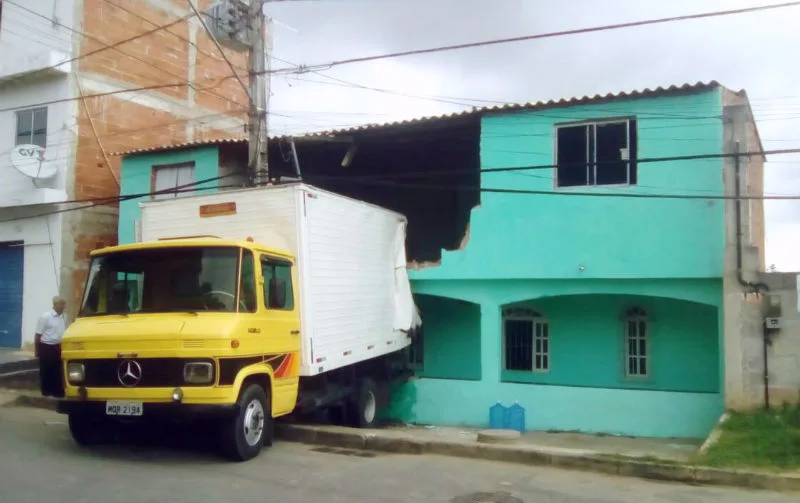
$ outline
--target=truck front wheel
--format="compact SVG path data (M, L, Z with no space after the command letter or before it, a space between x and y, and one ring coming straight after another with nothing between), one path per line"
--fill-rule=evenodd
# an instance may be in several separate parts
M224 447L227 455L235 461L245 461L256 457L260 452L263 446L271 444L272 429L271 400L269 394L258 384L253 383L246 386L239 398L239 412L237 416L225 424L223 432L224 440Z
M85 415L72 413L68 415L68 424L70 433L73 439L78 445L86 447L98 445L106 441L109 433L109 426L105 421L94 419Z

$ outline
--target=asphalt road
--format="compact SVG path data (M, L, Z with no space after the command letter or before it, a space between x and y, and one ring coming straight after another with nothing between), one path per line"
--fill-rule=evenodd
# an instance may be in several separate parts
M373 502L533 503L540 502L601 503L688 502L764 503L800 501L799 495L685 486L556 469L433 456L414 456L343 451L328 452L308 446L281 442L252 461L241 464L228 463L207 450L192 449L188 444L193 441L175 432L166 433L156 442L149 445L136 443L85 450L75 446L69 436L63 417L47 411L12 407L0 408L0 503L37 501L70 503L161 502L296 502L300 503Z

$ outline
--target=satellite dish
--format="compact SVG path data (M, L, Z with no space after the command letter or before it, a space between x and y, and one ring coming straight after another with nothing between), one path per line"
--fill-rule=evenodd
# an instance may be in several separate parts
M10 153L10 160L13 167L22 174L27 177L38 180L52 178L57 172L57 167L55 163L49 162L45 159L45 149L37 145L29 144L17 145Z

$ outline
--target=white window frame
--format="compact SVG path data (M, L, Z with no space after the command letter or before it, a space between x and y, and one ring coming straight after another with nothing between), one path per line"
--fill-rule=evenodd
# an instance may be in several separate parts
M503 309L502 322L502 347L503 371L511 372L549 373L551 369L552 357L550 331L548 320L538 312L530 308L511 307ZM531 370L509 369L507 363L507 344L506 321L526 321L531 322ZM537 342L541 343L538 347L540 348L546 344L546 350L537 350ZM546 357L546 365L542 364L537 365L537 356L541 363Z
M638 170L638 146L639 142L638 127L639 122L637 117L631 116L602 119L586 120L555 124L554 129L553 145L554 165L553 187L557 189L577 189L589 187L601 187L605 188L626 187L634 186L631 182L631 164L630 160L632 151L637 153L635 167ZM559 164L558 157L558 133L560 129L579 127L585 127L594 125L593 132L594 158L596 161L597 145L597 125L619 124L625 122L626 126L628 156L626 175L627 175L627 183L605 184L599 185L596 183L597 175L597 164L587 165L587 179L590 166L594 171L594 183L588 183L584 185L577 185L559 186L558 181L558 169ZM631 121L636 121L636 144L632 150L631 143ZM587 150L586 155L588 161L589 155L588 150L589 146L587 141ZM638 183L638 172L637 174L637 185Z
M624 324L624 373L627 379L645 379L649 378L652 372L651 343L650 333L651 325L650 319L645 311L640 308L632 308L626 314ZM631 354L631 340L635 341L636 354ZM642 340L644 343L644 354L639 354L642 347ZM635 371L631 373L631 363L634 363ZM635 328L635 333L630 332L632 324ZM640 370L644 361L644 373ZM644 332L642 335L642 327L644 327Z
M14 142L15 146L27 144L33 144L33 137L35 136L34 119L37 112L44 112L45 120L44 141L44 145L39 145L40 147L45 148L47 147L48 123L49 118L48 115L48 107L36 107L17 111L15 115ZM19 142L20 130L20 117L26 114L30 115L31 123L31 127L30 134L27 141L23 142Z
M153 192L166 189L158 189L158 174L159 170L176 169L176 180L173 188L176 192L165 192L158 194L152 194L150 199L157 200L180 197L185 194L191 194L194 190L186 190L182 192L178 192L178 187L184 185L183 183L178 183L179 175L180 171L184 169L189 170L191 174L191 178L194 183L196 166L194 161L178 163L155 165L151 166L152 188Z

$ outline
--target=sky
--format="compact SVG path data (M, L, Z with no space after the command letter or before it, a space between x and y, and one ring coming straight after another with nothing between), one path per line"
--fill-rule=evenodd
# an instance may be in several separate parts
M309 73L272 77L270 104L270 135L291 134L449 113L496 102L530 102L715 80L732 90L747 90L765 149L800 148L800 29L800 6L775 10L467 49L345 65ZM273 69L302 65L312 66L346 58L633 21L780 3L780 0L513 0L290 0L268 2L264 11L274 20ZM800 201L766 201L765 206L767 226L766 263L781 271L800 271ZM765 168L765 192L770 195L800 195L800 154L771 155Z

